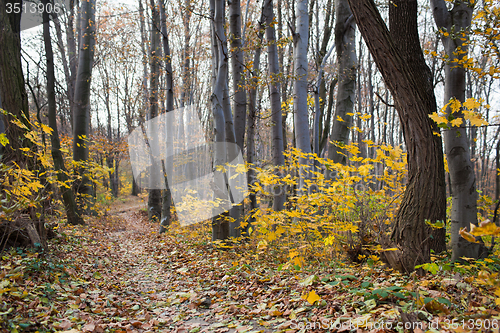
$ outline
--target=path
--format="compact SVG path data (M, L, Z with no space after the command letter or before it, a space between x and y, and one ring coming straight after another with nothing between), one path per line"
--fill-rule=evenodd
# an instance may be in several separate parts
M76 291L80 311L78 319L86 321L82 331L101 332L106 329L115 329L124 333L145 332L272 332L253 319L253 315L248 313L253 306L247 302L248 311L239 311L237 292L244 292L241 277L235 274L235 281L219 269L224 266L217 257L217 251L206 253L186 248L174 238L156 233L157 226L145 221L144 213L139 213L125 207L114 207L108 212L107 221L104 225L91 227L92 236L90 242L83 242L81 259L88 262L80 264L86 268L82 278L93 283L86 289ZM235 293L231 296L232 289ZM260 314L261 310L254 314Z

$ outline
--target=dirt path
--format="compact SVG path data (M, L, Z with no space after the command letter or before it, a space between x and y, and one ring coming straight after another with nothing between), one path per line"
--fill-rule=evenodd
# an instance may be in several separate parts
M172 238L160 236L156 233L157 225L152 225L144 219L144 215L133 211L133 206L125 211L123 207L112 209L115 226L106 230L99 245L101 250L97 250L94 254L98 258L86 276L97 278L101 288L100 293L105 298L112 301L117 310L113 315L118 316L124 320L106 323L103 319L93 322L97 327L123 329L128 332L271 332L253 320L252 315L243 317L235 310L235 304L231 309L237 313L227 312L226 292L217 285L222 277L217 274L217 257L212 254L204 254L183 248L182 243L177 243ZM224 283L228 286L233 282L228 280ZM211 283L214 278L216 283Z

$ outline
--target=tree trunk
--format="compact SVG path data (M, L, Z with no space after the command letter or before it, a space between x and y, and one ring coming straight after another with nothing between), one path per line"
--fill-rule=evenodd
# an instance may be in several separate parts
M247 174L247 182L251 190L255 183L256 177L254 166L255 160L255 140L252 140L255 136L257 113L257 91L259 86L260 68L260 60L262 48L261 45L265 29L265 22L264 11L262 11L259 23L259 31L257 36L260 43L255 50L254 58L249 87L248 115L247 130L247 138L252 138L247 141L247 162L250 167ZM243 228L242 232L247 238L249 235L249 229L251 225L256 220L251 216L257 208L257 196L254 191L250 191L249 196L250 203L249 208L247 225Z
M170 112L174 109L173 78L170 48L166 25L166 18L164 5L162 0L158 0L159 2L163 48L165 62L166 82L166 112ZM173 159L167 159L165 169L163 170L165 178L165 189L162 194L162 205L161 214L160 233L165 232L167 227L171 224L171 208L172 196L166 173L168 170L172 170L173 166ZM167 152L173 152L173 124L170 122L166 124L167 128Z
M477 225L477 203L478 195L476 189L476 180L473 166L470 155L470 145L467 139L465 124L459 127L454 127L450 130L444 131L443 136L448 164L450 177L452 197L451 226L452 260L458 260L462 257L479 258L486 255L486 249L482 243L472 243L460 236L459 231L462 227L469 230L471 223ZM468 53L468 47L464 39L468 38L468 30L471 24L473 9L473 5L470 1L455 2L452 9L448 11L444 0L431 0L431 4L435 21L438 28L449 33L447 37L443 36L442 40L447 58L445 66L445 79L444 98L445 104L453 98L461 102L465 102L465 69L458 63ZM456 118L463 118L462 111L452 115ZM452 112L448 107L447 112Z
M402 126L408 154L408 184L395 219L395 226L391 237L399 251L389 251L385 253L390 265L401 272L412 272L416 266L430 261L430 228L426 225L425 220L436 221L445 219L445 190L442 145L440 137L433 134L438 126L427 116L436 110L434 96L430 95L426 85L422 86L413 74L415 66L420 66L420 62L416 64L408 62L410 50L406 50L403 42L399 40L394 42L373 0L348 0L352 12L362 35L385 81L393 96ZM392 14L402 16L395 21L405 25L406 38L411 42L411 52L421 53L416 23L417 7L417 0L410 0L404 10Z
M416 0L394 0L394 5L389 7L390 33L395 45L399 50L404 62L408 64L408 69L409 73L415 81L421 92L426 99L428 112L433 112L437 109L432 74L424 59L417 28L417 4ZM430 239L430 249L437 253L439 253L446 250L446 229L444 228L432 229ZM440 219L444 224L446 220L445 211L441 211L435 216L429 216L429 220L433 222ZM442 195L446 196L444 187ZM444 183L444 172L442 180ZM439 214L443 218L438 218ZM444 165L444 162L439 165Z
M151 32L150 39L151 43L150 56L150 78L149 109L149 121L158 116L158 104L160 65L160 61L159 57L161 52L159 44L160 19L158 9L154 0L150 0L150 6L152 11ZM160 189L158 189L154 175L159 174L160 170L155 169L161 167L156 159L159 156L152 156L150 183L149 185L148 210L148 217L150 221L155 222L159 221L161 217L162 199L162 193ZM158 133L158 129L153 129L151 133Z
M308 63L307 58L309 29L308 0L299 0L297 3L297 22L296 31L293 36L294 50L294 73L295 77L294 88L294 125L296 142L296 146L303 154L307 154L311 153L311 147L309 127L307 98L308 92L307 85ZM299 159L300 167L300 173L299 190L302 190L305 185L305 181L308 177L308 170L309 160L306 156Z
M234 102L233 106L234 114L234 125L235 141L241 153L244 151L244 142L246 122L246 102L245 77L243 69L244 63L244 52L242 48L241 19L241 9L240 0L229 0L229 25L231 52L232 55L231 60L233 80L233 96ZM241 223L241 219L244 213L244 204L239 204L232 207L230 214L235 220L231 225L231 236L238 237L241 235L240 227Z
M337 74L338 80L337 96L333 127L330 140L340 145L332 144L329 146L328 157L335 163L347 164L346 156L342 154L342 148L349 140L350 127L351 127L354 111L356 79L356 60L355 31L356 27L347 0L335 0L335 15L336 19L335 32L335 43L337 54L337 62L338 70ZM327 179L331 173L327 172Z
M7 14L6 7L7 0L0 0L0 96L3 109L12 114L29 128L31 127L25 119L29 119L28 97L25 88L25 84L21 62L20 14ZM6 135L9 140L9 145L6 146L2 159L5 161L11 160L20 161L25 159L19 150L27 140L18 139L25 136L22 129L12 123L13 117L9 115L2 115ZM13 1L16 3L22 3L22 1Z
M279 74L280 72L278 60L278 55L276 43L276 35L273 23L275 19L272 0L265 0L262 9L262 13L261 24L265 24L268 49L268 57L269 69L271 80L270 93L272 128L272 137L273 163L275 167L282 168L285 163L283 152L283 138L282 121L281 104L280 87ZM286 197L284 187L282 186L275 186L274 190L273 209L276 211L282 211ZM277 170L279 176L283 176L281 170Z
M226 161L227 153L225 147L226 136L225 115L223 108L224 89L227 85L227 48L224 27L224 4L223 0L211 0L210 3L213 20L212 30L212 43L213 79L213 90L211 98L212 109L214 120L215 139L214 178L214 183L219 184L226 184L224 173L220 171L220 167L224 165ZM229 225L227 219L222 215L217 214L212 221L212 240L223 240L229 238ZM224 201L228 199L218 194L218 192L214 191L215 196L214 199Z
M78 65L75 88L74 101L73 149L73 159L77 162L85 162L89 160L90 117L90 101L92 70L94 59L95 37L95 8L96 4L95 0L82 1L81 8L81 14L80 27L81 25ZM85 175L86 171L82 168L78 168L77 172L82 176L81 181L75 182L77 191L80 195L79 208L90 214L93 192L92 185L89 178Z

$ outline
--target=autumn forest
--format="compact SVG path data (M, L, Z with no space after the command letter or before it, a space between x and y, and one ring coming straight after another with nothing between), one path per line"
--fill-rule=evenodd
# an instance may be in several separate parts
M0 332L21 332L500 332L500 250L496 242L500 234L500 97L500 4L493 0L198 0L0 0Z

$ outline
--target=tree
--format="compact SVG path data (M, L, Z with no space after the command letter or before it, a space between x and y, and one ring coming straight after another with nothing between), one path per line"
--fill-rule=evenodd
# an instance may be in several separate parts
M244 149L244 144L246 117L246 102L245 77L243 69L244 65L244 53L242 47L241 18L241 9L240 0L229 0L229 26L231 53L231 61L233 80L233 95L234 125L235 142L238 146L242 153ZM232 237L239 237L241 234L240 228L242 216L244 212L242 203L231 207L230 215L234 220L230 226L230 233Z
M163 44L163 49L165 65L166 79L166 112L171 112L174 108L173 77L172 65L168 35L166 25L166 18L164 4L162 0L159 1L161 28L161 32ZM172 170L172 159L166 159L167 166L163 165L163 171L165 179L165 189L162 194L162 207L161 212L160 233L165 232L167 227L171 224L171 216L170 207L171 209L172 196L167 177L167 170ZM169 146L166 151L173 151L173 124L169 123L167 125L167 145Z
M272 121L273 122L272 133L273 165L279 168L284 166L285 162L283 152L283 141L282 118L279 74L280 71L278 61L278 57L274 25L275 17L273 11L273 0L265 0L262 9L263 15L262 20L266 27L266 36L268 48L268 56L269 70L271 79L270 94ZM286 198L284 189L280 186L276 186L274 195L273 208L276 212L283 209ZM281 170L277 172L281 175Z
M294 50L294 73L295 77L294 94L294 115L295 135L297 147L303 154L307 154L311 153L311 148L308 115L308 105L307 100L308 92L307 85L308 63L307 57L309 30L308 0L299 0L297 3L297 31L293 34ZM307 179L307 172L308 158L303 155L299 161L301 166L300 173L300 181L299 188L302 189L305 184L305 179Z
M24 119L29 119L28 98L25 88L25 84L21 62L21 49L20 26L21 14L7 13L6 6L6 2L21 3L23 1L10 1L0 0L0 96L2 108L11 114L2 115L6 135L10 143L5 149L2 159L5 161L11 160L20 161L25 159L17 148L23 147L27 144L26 140L20 140L23 136L23 130L19 127L11 123L14 116L21 121L30 129L29 123Z
M477 203L478 195L476 189L476 179L470 153L470 147L464 123L460 126L443 132L447 160L449 169L452 200L451 218L451 226L452 260L457 260L462 257L477 258L487 255L486 249L482 243L472 243L460 236L459 232L461 228L469 229L471 223L477 226ZM443 43L447 57L445 65L445 76L444 99L446 104L453 98L461 102L465 102L465 87L466 71L460 61L467 55L468 49L467 40L474 6L472 1L454 1L452 9L448 11L445 0L431 0L432 10L437 27L443 32L441 39ZM448 117L463 118L461 110L454 112L449 106L447 109Z
M52 128L51 143L51 151L54 163L54 168L57 173L58 179L62 184L60 188L68 221L72 225L85 223L78 212L73 192L67 186L68 178L66 169L64 165L64 160L60 148L59 135L57 125L55 87L55 80L54 59L50 34L50 29L49 14L44 10L43 17L43 34L47 65L47 70L46 74L47 82L48 114L50 128ZM50 2L48 0L44 0L41 2L45 5Z
M154 0L150 0L150 4L152 12L151 31L150 41L151 45L150 50L150 79L149 108L148 121L158 116L158 103L160 67L160 60L159 55L161 51L159 34L160 28L160 19L158 9ZM156 180L154 176L160 171L155 169L160 167L156 160L157 156L151 156L152 160L150 172L150 185L148 200L148 217L150 221L158 221L161 217L162 195L161 190L156 187ZM152 129L150 133L158 133L158 130Z
M94 59L95 37L95 8L96 4L95 0L82 0L80 12L80 25L81 29L78 62L78 67L76 79L74 99L73 149L73 159L77 162L84 162L89 160L89 156L90 112L90 99L92 70ZM88 178L85 174L84 168L79 168L81 179L76 185L77 191L82 197L80 208L88 212L90 208L89 206L92 195L92 187Z
M338 81L336 105L334 117L334 123L331 135L330 140L336 143L329 146L328 157L335 163L347 164L346 156L341 153L342 149L342 145L348 142L349 136L354 110L356 79L356 70L355 23L348 4L346 0L335 0L335 14L336 18L335 31L335 44L337 55L337 75ZM330 172L326 173L329 179Z
M225 145L227 135L226 132L226 118L227 112L224 112L223 100L224 96L224 91L227 86L228 56L227 47L227 42L224 29L224 0L211 0L210 5L212 21L211 31L212 49L212 93L211 98L212 112L214 119L215 143L216 141L214 156L214 172L215 184L225 184L224 174L219 169L225 164L227 156ZM230 233L228 221L221 215L216 215L212 221L212 240L219 240L227 239ZM224 195L218 195L219 191L214 191L216 200L228 201Z
M373 0L348 0L358 27L393 97L402 126L408 154L408 184L403 196L401 205L395 218L395 224L391 237L399 251L386 251L386 256L391 266L403 272L412 272L415 266L430 261L430 228L426 224L426 220L433 222L445 219L445 194L444 167L441 138L433 133L437 130L437 125L427 116L436 110L435 98L429 84L432 80L430 72L425 63L420 45L417 27L417 0L399 0L394 3L395 10L391 10L391 33L387 28Z

